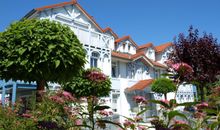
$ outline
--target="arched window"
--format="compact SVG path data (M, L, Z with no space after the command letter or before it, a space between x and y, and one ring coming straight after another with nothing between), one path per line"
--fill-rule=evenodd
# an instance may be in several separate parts
M99 53L97 52L92 52L90 60L90 67L93 68L97 68L98 66Z

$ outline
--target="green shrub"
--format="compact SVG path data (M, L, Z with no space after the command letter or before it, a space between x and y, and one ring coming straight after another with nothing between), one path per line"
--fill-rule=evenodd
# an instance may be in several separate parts
M151 89L153 92L164 94L165 98L166 100L167 98L167 93L172 92L176 90L176 86L175 85L172 81L172 80L165 78L158 78L160 79L156 79L153 83Z

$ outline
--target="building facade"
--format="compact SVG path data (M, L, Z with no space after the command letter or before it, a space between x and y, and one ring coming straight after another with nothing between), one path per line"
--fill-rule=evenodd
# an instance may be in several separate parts
M137 108L137 106L133 100L132 97L136 95L141 95L146 97L146 99L163 99L162 95L153 93L150 88L151 83L156 79L160 77L160 75L166 72L167 68L164 63L167 59L169 55L173 50L172 43L166 43L155 47L152 43L149 43L139 46L135 43L130 36L124 36L120 38L110 27L104 29L100 27L97 23L80 5L76 0L71 1L53 5L46 6L39 8L34 9L28 13L24 18L30 18L47 19L59 22L64 25L69 26L72 30L77 36L81 43L83 44L87 54L87 63L84 68L96 67L99 68L107 75L111 77L112 85L112 90L110 96L103 98L107 101L106 103L111 107L113 112L117 114L127 116L127 117L132 116ZM194 101L196 92L194 86L190 85L182 85L178 91L177 98L178 102L185 102ZM10 93L14 93L18 92L14 87ZM174 94L170 93L168 98L174 98ZM153 115L156 113L153 111L147 115ZM3 94L4 86L1 91ZM5 95L3 95L2 98L3 99Z

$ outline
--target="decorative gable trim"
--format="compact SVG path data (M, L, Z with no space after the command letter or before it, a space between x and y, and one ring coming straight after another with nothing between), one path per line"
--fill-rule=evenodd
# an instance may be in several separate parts
M69 5L74 5L88 18L97 28L100 32L103 32L102 28L98 25L98 23L91 17L93 16L91 16L82 8L80 4L78 4L77 0L73 0L70 2L65 2L57 4L46 6L45 6L31 10L28 14L27 14L22 18L32 18L30 17L44 10L49 9L63 7Z

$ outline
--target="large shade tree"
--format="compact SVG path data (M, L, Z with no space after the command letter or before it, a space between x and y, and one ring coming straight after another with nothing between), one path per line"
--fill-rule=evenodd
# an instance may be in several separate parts
M82 45L73 32L70 28L61 24L57 22L46 20L31 19L27 19L11 24L4 32L0 33L0 75L1 79L11 80L35 81L37 82L37 90L44 90L45 85L48 81L60 83L71 80L74 76L78 75L83 68L86 61L85 58L86 55Z
M201 100L204 101L204 94L205 96L204 89L207 84L213 82L217 80L217 75L219 74L220 68L220 48L216 38L215 38L210 34L204 33L201 37L199 34L197 29L193 29L192 25L188 32L188 33L187 37L182 34L179 35L178 40L174 42L175 51L170 57L170 59L176 63L182 62L186 63L192 67L194 71L192 75L185 78L184 80L187 81L192 81L196 84L200 91Z

